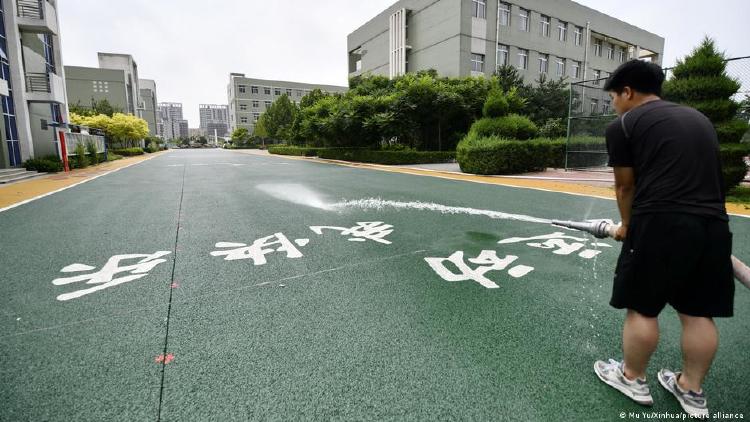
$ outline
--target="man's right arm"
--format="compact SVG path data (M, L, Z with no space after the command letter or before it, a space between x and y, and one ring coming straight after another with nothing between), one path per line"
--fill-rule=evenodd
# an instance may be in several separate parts
M632 205L635 192L635 179L633 167L614 167L615 187L618 207L621 217L621 225L615 235L614 239L621 242L627 235L627 230L629 226L632 213Z

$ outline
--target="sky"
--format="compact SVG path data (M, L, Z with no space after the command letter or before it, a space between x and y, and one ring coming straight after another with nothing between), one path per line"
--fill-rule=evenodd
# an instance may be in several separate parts
M140 78L156 80L158 102L181 102L190 127L198 127L198 104L227 104L226 88L230 72L245 73L248 77L347 86L347 35L392 4L396 0L285 0L58 0L61 40L64 65L98 67L97 51L131 54L138 64ZM711 36L729 57L750 56L747 25L750 20L750 3L746 0L716 0L709 3L697 0L578 0L577 2L666 38L663 65L669 66L692 50L706 34Z

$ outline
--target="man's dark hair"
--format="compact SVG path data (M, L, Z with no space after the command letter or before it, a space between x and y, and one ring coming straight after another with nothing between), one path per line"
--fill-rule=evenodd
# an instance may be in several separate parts
M624 87L629 87L633 90L645 94L651 94L660 95L665 76L661 68L654 63L635 59L626 62L619 66L611 75L606 82L603 89L605 91L614 91L619 94L623 91Z

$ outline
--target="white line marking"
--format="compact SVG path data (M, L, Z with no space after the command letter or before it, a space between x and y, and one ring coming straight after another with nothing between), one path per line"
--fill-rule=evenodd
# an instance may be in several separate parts
M0 209L0 213L17 207L37 200L46 197L66 190L91 181L96 179L100 177L108 175L135 165L141 164L156 157L156 155L135 163L132 163L122 167L108 171L77 183L56 190L45 194L40 195Z

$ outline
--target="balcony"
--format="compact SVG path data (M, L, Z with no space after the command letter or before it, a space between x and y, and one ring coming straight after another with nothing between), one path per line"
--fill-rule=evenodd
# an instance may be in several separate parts
M26 82L26 101L33 102L59 103L65 104L65 85L63 79L59 76L53 73L35 73L27 72L25 76Z
M57 35L58 31L57 22L57 16L55 7L48 0L17 0L18 10L17 9L18 21L18 25L21 30L38 33L50 33Z

